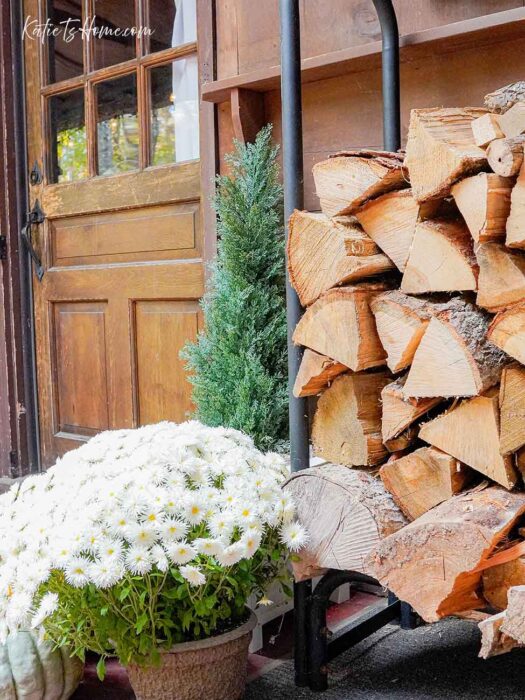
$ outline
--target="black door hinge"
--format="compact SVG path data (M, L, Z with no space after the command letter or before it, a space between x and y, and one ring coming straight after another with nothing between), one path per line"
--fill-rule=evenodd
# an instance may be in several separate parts
M7 237L4 235L0 235L0 260L3 261L7 260Z
M31 185L35 186L42 183L43 179L41 170L38 161L35 162L29 176L30 181Z

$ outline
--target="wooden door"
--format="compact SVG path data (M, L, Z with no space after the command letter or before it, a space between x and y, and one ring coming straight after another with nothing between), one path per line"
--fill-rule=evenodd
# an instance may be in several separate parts
M32 172L31 207L39 202L45 218L42 224L32 226L31 239L44 271L43 280L33 279L41 449L42 464L49 467L57 457L101 430L136 426L166 419L184 421L191 407L190 390L179 352L188 339L195 339L199 325L199 297L203 294L202 233L200 214L197 59L195 0L25 0L25 35L28 159Z

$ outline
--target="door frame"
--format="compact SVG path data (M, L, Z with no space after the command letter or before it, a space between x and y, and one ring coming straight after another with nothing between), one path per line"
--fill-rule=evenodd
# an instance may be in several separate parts
M6 235L6 259L0 261L0 386L3 394L0 398L0 486L3 478L16 478L40 471L40 458L37 384L31 260L21 241L20 231L25 222L29 199L29 170L31 166L27 161L24 50L22 31L24 25L23 4L20 0L7 0L0 4L0 132L13 134L14 142L0 144L0 235ZM200 146L201 206L204 234L203 262L206 270L216 251L215 214L212 203L215 177L218 171L217 105L200 100ZM216 78L215 0L197 0L198 54L200 86Z

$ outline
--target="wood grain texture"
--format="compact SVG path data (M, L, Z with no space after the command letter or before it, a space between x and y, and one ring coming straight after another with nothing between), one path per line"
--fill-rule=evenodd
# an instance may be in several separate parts
M459 209L475 242L480 243L491 241L502 241L505 237L507 222L510 211L511 191L514 183L512 179L503 177L490 173L482 173L464 179L452 187L452 194Z
M493 615L477 623L481 633L481 647L479 655L481 658L485 659L506 653L521 645L502 631L502 626L506 618L506 612L504 611Z
M321 294L329 289L343 284L352 283L386 272L394 268L392 263L363 231L356 220L352 217L343 216L330 219L323 214L295 211L290 218L287 247L288 255L288 267L291 283L296 291L303 306L308 306L318 299Z
M337 376L349 370L346 366L307 348L305 348L294 386L293 393L295 397L313 396L318 394Z
M508 602L508 591L511 587L525 584L525 557L521 556L511 561L490 568L483 572L482 583L483 581L483 595L490 605L499 610L506 610Z
M403 392L406 379L406 374L385 386L381 392L382 414L382 438L385 443L390 441L401 433L419 418L424 415L432 408L440 403L442 399L439 397L431 398L411 399L403 396Z
M511 459L500 454L499 445L499 411L497 390L492 390L486 395L467 400L422 426L419 435L421 439L449 454L508 489L512 489L516 485L518 476Z
M370 309L370 302L376 295L385 290L385 284L362 283L364 284L329 290L307 309L296 327L293 336L294 343L304 346L333 359L356 371L384 365L386 356L377 334L374 317Z
M477 305L493 312L506 308L525 299L525 255L519 251L512 251L502 244L498 243L483 243L476 248L476 257L479 265Z
M372 549L384 538L406 525L407 521L380 481L363 471L346 469L331 464L310 468L295 474L285 483L284 490L292 496L298 508L297 513L298 520L306 527L310 535L308 545L299 553L300 561L293 563L296 580L306 579L321 569L336 569L366 572L365 561ZM331 508L326 508L328 502Z
M525 168L522 164L515 184L510 195L510 213L507 220L506 227L506 238L505 242L508 247L523 249L525 248L525 234L524 230L525 210Z
M387 451L382 442L381 429L381 411L380 398L383 387L391 380L387 371L374 373L346 374L336 378L319 399L312 427L312 443L315 454L333 463L348 466L372 466L378 464L386 457Z
M502 312L498 313L492 322L487 333L487 338L494 344L506 353L523 364L525 364L525 304L519 303Z
M476 568L488 559L499 542L506 536L520 516L525 512L525 495L521 493L510 493L499 486L492 486L481 490L463 493L453 497L429 511L406 527L381 542L369 558L370 569L378 580L401 599L409 603L424 620L431 622L458 612L482 608L486 605L478 592L482 574Z
M525 367L517 364L513 364L503 370L501 379L499 400L500 410L500 453L504 455L517 451L525 444Z

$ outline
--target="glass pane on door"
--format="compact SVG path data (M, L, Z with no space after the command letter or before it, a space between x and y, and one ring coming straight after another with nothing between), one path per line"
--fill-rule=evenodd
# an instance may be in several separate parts
M197 55L179 59L169 64L152 69L150 73L151 105L151 165L160 165L196 159L199 157L198 73Z
M137 104L137 86L136 73L100 83L96 86L97 104L97 151L98 175L109 175L133 170L139 168L139 126Z
M48 0L48 17L50 24L47 40L48 52L48 83L59 82L82 75L84 71L82 33L82 0Z
M78 89L73 91L53 96L49 100L50 150L50 167L49 180L54 183L70 182L80 180L88 177L87 151L86 140L86 129L84 113L84 89Z
M135 0L95 0L95 18L94 25L96 30L89 38L93 41L94 49L95 70L97 70L121 63L136 57L136 37L131 30L136 30L137 26L135 11Z

